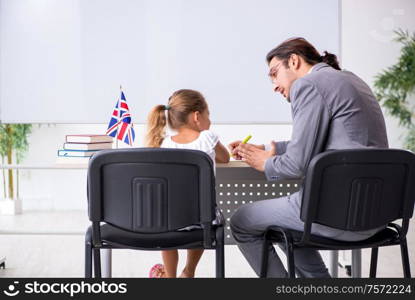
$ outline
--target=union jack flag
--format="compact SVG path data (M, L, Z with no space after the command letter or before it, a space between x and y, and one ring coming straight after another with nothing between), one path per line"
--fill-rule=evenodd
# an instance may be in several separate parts
M133 128L133 124L131 122L131 117L129 112L129 108L123 91L121 91L120 99L118 99L108 126L106 134L110 136L115 137L120 140L129 145L132 146L135 138L135 133Z

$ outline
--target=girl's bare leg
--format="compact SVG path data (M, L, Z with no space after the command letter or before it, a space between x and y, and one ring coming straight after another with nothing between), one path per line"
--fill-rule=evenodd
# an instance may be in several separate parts
M204 249L188 249L187 252L187 258L186 265L181 274L180 277L185 278L193 278L194 276L196 267L204 251Z
M162 277L171 278L176 278L177 269L178 261L178 250L164 250L163 252L162 250L162 255L165 272L164 276Z

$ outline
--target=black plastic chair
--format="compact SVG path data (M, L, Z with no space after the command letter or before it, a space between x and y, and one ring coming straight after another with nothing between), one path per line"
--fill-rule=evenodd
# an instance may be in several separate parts
M201 151L172 149L148 148L101 150L90 159L88 171L88 214L92 225L87 229L85 249L85 277L92 277L92 256L94 260L94 277L101 277L100 249L116 249L158 250L203 248L216 250L216 277L224 278L224 217L216 210L215 193L215 180L212 161L208 155ZM196 229L184 231L178 230L196 224L201 225L200 229Z
M266 277L268 260L268 247L272 244L278 242L285 244L289 278L295 278L295 266L293 252L297 248L310 248L320 250L344 250L368 248L372 248L370 270L370 277L376 277L378 253L378 248L383 246L400 245L404 277L411 278L406 236L408 231L409 221L413 214L415 197L415 155L408 151L392 149L356 149L354 150L338 150L325 152L317 155L311 161L306 174L302 196L301 219L304 223L304 231L300 232L276 226L269 226L264 235L264 242L261 277ZM329 239L311 234L312 222L343 230L352 231L360 231L374 229L385 226L385 228L368 239L356 242L348 242ZM392 222L402 218L401 226Z

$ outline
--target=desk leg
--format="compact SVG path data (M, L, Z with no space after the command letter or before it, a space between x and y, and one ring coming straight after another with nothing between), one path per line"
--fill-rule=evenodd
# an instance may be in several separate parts
M0 257L0 268L1 268L5 269L6 257Z
M101 249L101 264L102 278L111 278L112 276L112 249Z
M330 262L329 267L329 272L332 278L337 278L338 276L338 251L330 250L329 253Z
M353 250L352 251L352 278L361 278L361 249L355 249Z

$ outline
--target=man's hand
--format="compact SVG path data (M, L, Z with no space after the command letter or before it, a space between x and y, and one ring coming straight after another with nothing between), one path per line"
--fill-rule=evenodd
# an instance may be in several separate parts
M275 155L276 155L276 146L274 142L272 142L272 147L270 151L266 151L257 147L257 146L250 144L244 144L240 143L235 149L237 155L241 157L243 161L244 161L249 165L259 171L263 172L265 168L265 163L267 159Z
M235 141L229 144L228 147L231 153L233 158L237 160L242 160L242 158L238 153L238 149L237 149L242 142L243 141L237 140L239 141ZM263 150L265 149L264 145L260 145L248 144L258 149Z
M243 142L239 140L237 141L235 141L229 144L228 147L230 151L233 158L237 160L241 160L243 158L239 156L236 149L237 149L237 147Z

